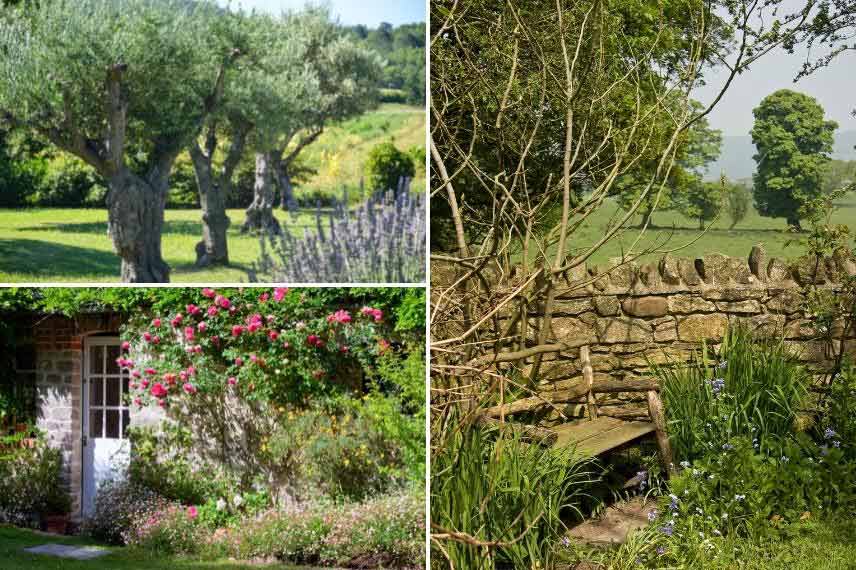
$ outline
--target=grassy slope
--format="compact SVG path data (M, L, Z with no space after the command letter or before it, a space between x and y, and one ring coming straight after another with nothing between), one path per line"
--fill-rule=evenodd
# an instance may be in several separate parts
M50 543L79 544L83 545L92 543L81 539L46 536L29 531L8 527L0 527L0 567L4 570L247 570L251 569L284 570L299 570L295 567L276 564L272 565L244 564L227 561L201 561L177 558L151 558L142 553L138 553L125 549L116 549L110 554L90 561L76 561L22 552L24 548Z
M786 227L785 220L760 217L753 208L744 220L731 231L728 227L731 223L724 214L705 235L687 247L673 253L682 257L695 257L714 252L741 257L747 257L753 244L762 243L770 256L792 258L802 254L805 248L795 243L786 247L786 242L798 236L785 232ZM660 250L673 249L684 245L699 237L698 223L675 212L657 212L652 219L657 228L648 230L635 251L667 239L666 245L659 245ZM577 244L581 247L593 244L603 236L608 223L615 214L620 212L613 202L608 202L579 230L571 237L570 246ZM636 239L639 230L629 229L602 248L591 258L590 263L605 263L611 257L616 257ZM833 217L833 222L849 225L856 232L856 196L850 195L839 204L839 208ZM660 258L662 253L648 258Z
M83 282L116 282L119 272L119 260L107 235L107 210L36 209L23 211L0 210L0 282L62 281ZM366 115L327 129L315 144L305 150L307 163L319 171L301 188L308 191L316 189L339 192L340 185L359 180L366 155L374 145L392 137L398 147L405 149L425 142L425 115L422 109L401 105L387 104ZM237 232L244 218L244 210L229 210L232 222L229 238L231 266L200 271L193 267L195 247L201 236L200 212L196 210L171 210L166 212L166 223L162 254L173 269L172 282L238 282L247 280L247 268L258 259L260 248L258 238L241 235ZM296 220L284 212L277 212L278 218L294 231L301 232L301 228L314 223L314 217L302 216ZM424 168L418 172L413 188L425 188Z

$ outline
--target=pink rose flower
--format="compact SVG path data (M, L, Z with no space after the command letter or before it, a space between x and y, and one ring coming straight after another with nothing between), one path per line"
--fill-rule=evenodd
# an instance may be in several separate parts
M231 330L231 333L233 337L237 337L241 335L244 330L245 327L241 325L234 325Z
M268 292L263 292L259 297L259 301L262 302L266 302L269 300L270 296Z
M197 388L192 384L188 382L183 385L183 390L188 394L194 394L197 392Z
M217 315L219 311L219 310L215 305L211 305L207 310L207 314L212 317Z
M254 354L250 354L249 359L250 357L251 362L255 363L258 359L256 355L256 354L252 353Z
M157 403L158 403L158 406L163 407L161 408L166 407L166 400L162 399L159 399Z
M142 400L138 397L136 398L134 398L133 402L137 407L141 407L142 405Z
M149 386L150 382L148 379L142 379L141 383L141 387L144 389L145 389Z
M124 341L123 343L122 341L121 347L123 351L127 351L129 350L131 345L130 344L128 341Z
M167 389L164 385L159 382L157 382L152 385L151 389L151 393L154 397L159 398L164 398L167 394Z
M195 367L191 366L190 366L186 369L189 376L195 376L196 372L196 371Z
M215 304L221 308L226 309L230 309L231 303L229 299L221 295L217 295L215 299Z
M341 324L345 324L350 323L352 319L350 313L347 311L339 309L335 312L327 317L327 322L332 324L334 323Z
M158 374L157 373L157 371L155 369L151 368L146 368L145 371L146 374L150 376Z
M161 326L161 319L159 318L155 318L152 322L152 326L157 328Z
M198 511L196 507L194 506L189 506L187 510L187 514L188 518L192 520L196 519L198 515Z
M274 293L274 297L275 301L279 302L282 301L287 294L289 290L288 288L275 288Z
M143 335L143 339L147 342L151 342L152 338L153 338L150 332L144 332Z
M276 330L273 330L269 331L268 336L271 341L276 341L279 335L279 334Z
M186 371L183 370L179 372L179 376L182 381L186 381L188 379L188 375Z
M244 361L243 360L241 357L236 357L235 359L235 363L238 367L242 366Z
M191 326L187 326L184 330L184 335L186 340L190 342L194 340L195 333L195 329Z
M200 333L204 333L207 328L207 326L206 322L202 321L197 326L197 328Z
M202 295L208 298L215 298L216 296L216 291L210 288L203 288L202 291Z
M317 347L321 341L319 337L317 335L311 334L307 336L306 341L307 345L311 346L315 346Z
M189 304L187 305L186 306L186 311L191 315L195 315L199 313L201 311L199 307L194 304Z
M135 378L139 379L141 376L141 374L139 370L133 370L131 373L131 375Z
M237 378L233 376L228 378L228 384L233 386L237 384Z
M155 335L152 339L152 344L157 345L159 344L161 339L160 338L159 336Z
M283 344L283 348L287 349L290 348L290 343L287 341L286 340Z

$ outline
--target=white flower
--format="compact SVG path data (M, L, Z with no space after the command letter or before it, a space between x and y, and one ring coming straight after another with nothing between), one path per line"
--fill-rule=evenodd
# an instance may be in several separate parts
M216 502L216 508L218 511L222 511L226 509L227 505L227 503L225 499L221 498Z
M240 494L236 494L233 499L233 503L236 507L240 507L243 502L243 498Z

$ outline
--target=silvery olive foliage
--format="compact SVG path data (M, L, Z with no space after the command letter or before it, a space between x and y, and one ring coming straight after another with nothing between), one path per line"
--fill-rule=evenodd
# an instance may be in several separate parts
M348 208L347 195L331 209L326 210L316 207L314 228L305 230L302 237L288 231L279 236L267 236L262 239L262 257L250 274L251 281L302 283L317 282L360 283L377 282L400 283L416 283L425 281L426 231L426 205L424 193L410 193L408 179L402 179L397 190L377 193L353 211ZM300 213L292 207L291 212L295 216Z

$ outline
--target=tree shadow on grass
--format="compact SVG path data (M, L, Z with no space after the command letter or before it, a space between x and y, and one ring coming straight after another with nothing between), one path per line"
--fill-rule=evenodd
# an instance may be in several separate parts
M0 271L16 274L49 275L56 275L72 280L80 276L101 276L118 278L120 271L120 258L110 251L101 251L94 249L26 239L0 239Z
M18 228L18 231L51 231L65 233L72 233L106 235L109 225L105 222L62 223L58 222L48 222L33 226ZM166 221L164 225L164 235L170 234L201 235L201 221L197 222L186 220L175 220L173 221Z

